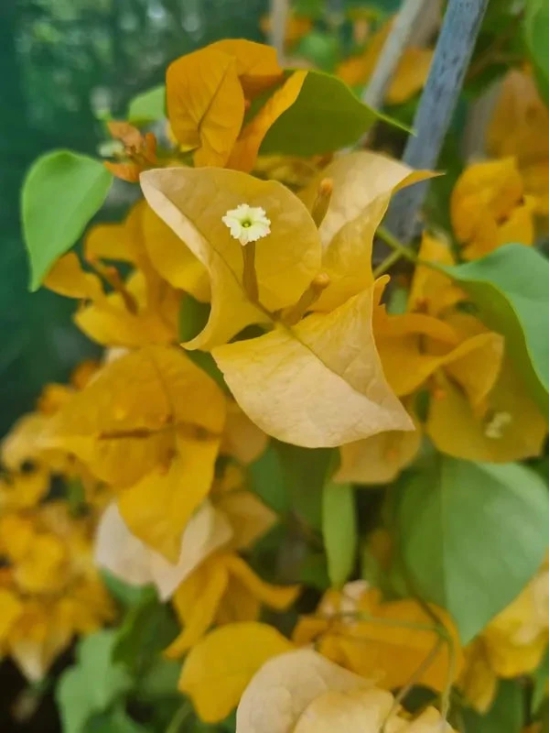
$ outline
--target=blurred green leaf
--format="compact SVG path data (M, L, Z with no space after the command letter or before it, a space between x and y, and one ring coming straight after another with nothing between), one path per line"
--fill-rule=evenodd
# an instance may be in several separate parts
M325 553L318 553L310 552L304 560L300 569L299 582L313 587L322 592L329 588L331 584L328 573L327 564L327 559Z
M154 121L161 119L165 116L165 101L166 91L164 85L159 85L139 94L132 99L129 104L127 116L129 121L133 123L142 123Z
M211 307L209 303L202 303L189 294L184 294L181 301L179 312L179 331L178 333L180 341L184 342L193 339L205 326L209 318Z
M87 723L84 728L84 733L147 733L152 729L139 724L131 719L125 710L123 706L118 706L111 711L93 716Z
M290 506L289 496L286 486L280 457L274 447L270 444L260 457L249 466L249 470L252 481L252 489L264 502L268 506L279 514L283 514L287 512Z
M324 487L334 453L332 449L310 449L279 442L274 442L280 459L284 484L290 498L290 504L294 512L311 527L318 530L322 529L322 496Z
M177 683L181 674L182 665L180 660L168 660L158 655L149 668L137 682L137 695L138 699L150 702L156 702L174 696L181 697L177 689Z
M521 733L524 723L524 702L523 691L517 682L505 680L500 682L497 695L492 707L485 715L480 715L469 709L463 710L463 718L465 726L465 733Z
M337 484L330 481L325 484L322 494L322 530L327 558L328 574L332 586L341 587L349 577L353 569L356 555L358 540L353 486L349 484Z
M114 663L112 654L116 640L116 632L112 630L102 630L80 641L77 650L77 663L62 674L56 690L56 698L60 711L64 733L82 733L86 730L85 726L92 716L106 711L108 707L130 690L132 685L132 678L122 666Z
M336 77L317 71L309 70L297 100L287 111L282 114L270 128L261 145L261 154L282 154L307 156L331 152L355 144L370 128L378 120L382 120L401 128L401 124L377 112L360 101L346 84Z
M59 150L42 156L33 164L24 182L22 192L22 213L25 241L30 260L31 274L30 290L37 289L55 261L72 247L82 234L88 222L103 204L112 182L112 174L97 160L65 150Z
M297 56L305 59L313 64L322 71L333 72L335 69L339 59L339 47L338 40L334 33L323 32L315 30L309 33L301 39L295 52Z
M413 588L425 599L446 608L455 619L462 641L467 644L499 612L515 598L541 565L547 546L548 492L544 481L534 472L518 464L481 464L439 456L424 470L405 475L400 483L400 493L397 506L397 529L400 540L403 563L411 579Z
M533 687L530 707L532 715L535 715L548 697L549 689L549 663L548 652L546 652L539 666L532 675Z
M141 603L142 599L150 593L151 587L139 587L130 585L119 579L103 567L100 571L102 579L111 595L126 609Z
M548 306L549 291L548 286L548 261L535 249L516 244L509 244L499 248L484 258L454 267L440 267L446 272L467 292L479 309L478 316L486 325L505 336L507 341L507 350L523 377L534 398L546 413L548 405L548 335L549 331Z
M175 621L168 607L160 602L154 589L150 587L139 603L131 608L127 613L118 631L115 645L113 649L113 661L123 663L132 673L136 677L140 676L154 663L161 652L176 637L178 629Z
M549 5L548 0L526 0L526 5L524 19L524 28L527 47L535 69L535 77L542 96L548 104L549 78Z

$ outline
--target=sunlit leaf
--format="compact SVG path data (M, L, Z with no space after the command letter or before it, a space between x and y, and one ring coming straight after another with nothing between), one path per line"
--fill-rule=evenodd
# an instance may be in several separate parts
M36 290L56 259L66 252L80 237L89 221L102 205L110 187L112 176L99 161L65 150L59 150L42 156L34 163L25 180L22 192L22 214L24 234L31 265L31 290Z
M397 122L391 120L362 103L345 83L333 76L317 71L309 70L296 102L284 113L280 116L267 133L260 148L262 154L283 154L307 156L330 152L352 145L363 136L378 119L400 126Z
M148 122L162 119L165 115L165 102L166 90L164 85L159 85L139 94L132 99L129 104L127 116L130 122Z

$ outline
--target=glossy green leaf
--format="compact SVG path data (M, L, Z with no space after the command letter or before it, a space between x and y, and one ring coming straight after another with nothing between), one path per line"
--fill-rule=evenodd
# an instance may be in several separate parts
M358 542L357 527L355 512L354 491L351 484L336 484L329 481L324 485L322 499L322 532L327 558L328 574L332 587L341 587L347 580L351 574L354 566Z
M282 154L307 156L331 152L355 144L371 127L377 120L381 119L397 126L402 126L362 103L345 83L336 77L317 71L309 71L296 102L276 120L265 137L259 151L263 154Z
M123 667L114 663L112 657L113 648L116 642L116 632L109 630L102 630L82 640L78 645L77 664L66 671L61 677L56 690L56 698L60 711L64 733L83 733L86 725L94 716L103 712L130 689L132 685L132 678Z
M462 641L467 644L498 613L516 597L541 565L547 548L548 493L545 483L535 472L518 464L480 464L439 456L423 470L403 475L396 513L397 529L402 551L402 560L415 588L425 600L431 601L447 609L456 621Z
M484 715L480 715L468 709L463 711L463 720L465 733L521 733L524 725L524 696L520 685L515 681L504 680L500 682L497 695L491 709Z
M127 115L130 122L135 123L142 123L149 122L161 119L166 116L165 111L165 101L166 91L164 85L159 85L148 90L136 96L130 101Z
M89 157L64 150L58 150L40 157L32 166L24 182L22 192L22 216L25 241L29 256L31 273L30 289L36 291L56 260L70 249L80 237L89 221L102 205L108 193L112 180L112 175L101 162Z
M535 71L535 77L542 96L548 104L549 74L549 5L548 0L527 0L525 5L524 26L526 43Z
M548 404L548 334L549 330L548 309L548 261L534 249L516 244L509 244L498 249L482 259L453 267L442 268L469 294L479 310L478 315L485 324L506 337L508 352L525 380L534 398L545 412Z

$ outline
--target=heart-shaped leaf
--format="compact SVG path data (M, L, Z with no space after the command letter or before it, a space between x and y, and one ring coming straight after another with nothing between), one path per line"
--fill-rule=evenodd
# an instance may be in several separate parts
M82 234L88 222L104 202L112 181L112 175L98 160L62 149L42 156L33 164L23 184L22 197L22 215L25 240L30 259L31 277L30 290L37 290L56 259L68 251Z
M447 609L457 624L462 641L466 644L497 614L515 598L537 570L544 557L547 546L548 493L544 482L535 472L518 464L485 464L462 461L439 456L430 468L403 477L396 515L404 563L415 588L425 600L433 602Z

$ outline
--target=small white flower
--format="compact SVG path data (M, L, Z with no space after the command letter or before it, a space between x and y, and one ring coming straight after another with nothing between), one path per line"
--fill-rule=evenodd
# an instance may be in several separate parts
M490 420L486 423L484 432L485 436L491 439L499 439L503 437L503 431L512 421L512 416L507 412L496 412L491 416Z
M237 208L229 211L222 218L223 223L229 228L231 236L236 239L244 246L266 236L270 233L270 221L266 216L265 210L261 207L252 207L247 204L240 204Z

